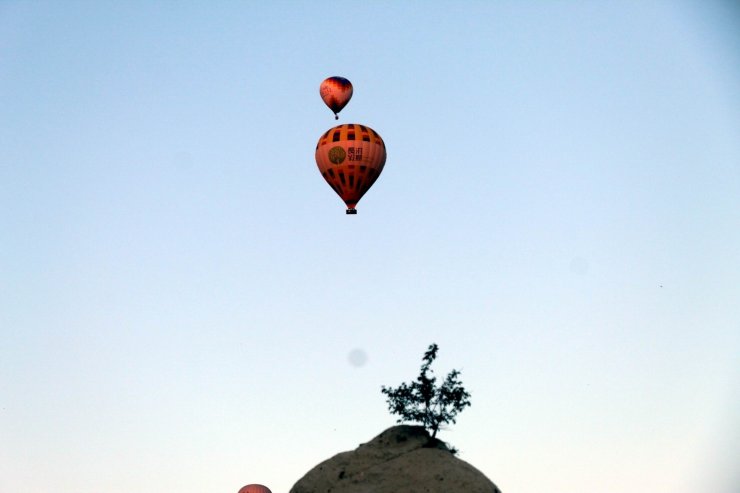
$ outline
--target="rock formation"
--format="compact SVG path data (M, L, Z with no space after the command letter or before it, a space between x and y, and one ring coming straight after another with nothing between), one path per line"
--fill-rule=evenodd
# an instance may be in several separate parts
M427 431L421 426L400 425L389 428L369 442L362 444L355 450L340 453L313 468L291 488L290 493L500 493L499 489L483 474L468 463L457 458L444 443L437 439L431 439Z

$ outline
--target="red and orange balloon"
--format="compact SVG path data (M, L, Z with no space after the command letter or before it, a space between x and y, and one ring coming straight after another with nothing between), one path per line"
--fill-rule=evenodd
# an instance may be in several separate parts
M379 134L369 127L359 124L343 124L332 128L324 133L320 138L316 146L315 157L319 170L326 181L345 203L347 207L346 214L356 214L356 205L362 197L377 180L384 167L387 155L385 144Z
M350 81L342 77L335 76L325 79L320 86L320 93L321 97L327 106L332 110L335 115L335 119L338 119L338 114L347 104L351 98L353 93L353 87Z
M248 484L240 489L238 493L272 493L270 489L260 484Z

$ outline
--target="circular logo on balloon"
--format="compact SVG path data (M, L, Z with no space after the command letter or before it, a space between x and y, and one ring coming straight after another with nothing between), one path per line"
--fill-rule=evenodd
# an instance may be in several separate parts
M346 153L344 149L339 146L335 146L329 150L328 155L330 161L335 164L340 164L344 161L346 157Z

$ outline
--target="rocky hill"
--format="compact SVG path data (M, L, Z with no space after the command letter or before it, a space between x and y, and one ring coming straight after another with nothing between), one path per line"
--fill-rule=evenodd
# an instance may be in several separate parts
M431 439L427 431L421 426L400 425L389 428L367 443L361 444L356 450L339 453L319 464L307 473L291 488L290 493L500 493L499 489L482 473L466 462L454 456L444 443L436 439Z

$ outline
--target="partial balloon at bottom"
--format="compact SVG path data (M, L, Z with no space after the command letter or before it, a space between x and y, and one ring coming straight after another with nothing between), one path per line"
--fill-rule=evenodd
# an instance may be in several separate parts
M270 489L263 485L259 484L248 484L241 488L238 493L272 493Z

